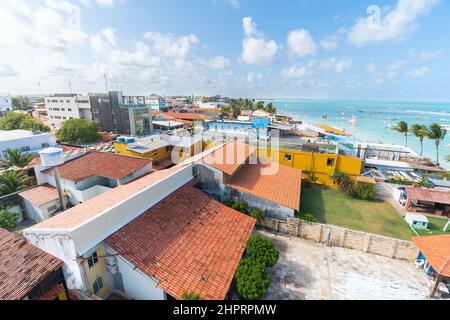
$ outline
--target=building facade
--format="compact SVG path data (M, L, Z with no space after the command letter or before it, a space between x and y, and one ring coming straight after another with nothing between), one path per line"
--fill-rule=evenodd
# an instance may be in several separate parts
M45 104L47 111L48 117L50 124L53 129L57 129L61 127L64 121L71 119L85 119L92 120L91 106L89 97L81 95L75 94L56 94L45 98Z
M123 96L121 92L113 91L107 94L90 96L90 100L92 111L92 120L98 123L99 127L102 131L141 136L150 135L153 131L151 112L151 105L147 104L144 96Z
M54 133L47 133L35 132L23 130L16 130L4 131L0 130L0 158L3 157L4 152L8 149L18 149L24 152L36 153L44 149L52 146L56 146L56 139Z
M8 94L0 94L0 117L1 115L13 110L12 107L12 100L10 95Z

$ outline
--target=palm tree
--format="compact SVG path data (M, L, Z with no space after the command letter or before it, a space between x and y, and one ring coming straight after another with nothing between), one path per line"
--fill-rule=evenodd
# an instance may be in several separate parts
M427 136L427 129L425 125L415 124L414 124L411 129L411 132L412 134L420 139L421 149L420 153L420 157L422 157L423 153L423 142L424 140Z
M409 146L408 145L408 136L409 130L407 122L403 121L400 121L396 126L392 127L392 131L393 130L397 131L405 136L405 147Z
M13 166L21 168L23 168L30 164L30 163L33 159L33 155L29 153L25 152L23 152L19 149L6 149L4 156L4 160L3 166L9 167L13 167Z
M31 178L22 172L18 170L9 170L4 173L0 175L0 195L6 195L28 188Z
M439 147L440 143L445 137L447 133L447 130L443 129L440 125L435 123L430 126L427 130L427 134L428 138L435 141L436 149L436 155L437 163L439 166Z

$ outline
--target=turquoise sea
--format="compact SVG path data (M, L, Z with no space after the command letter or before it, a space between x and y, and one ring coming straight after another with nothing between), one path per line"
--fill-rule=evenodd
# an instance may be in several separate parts
M279 113L292 115L299 120L305 120L315 124L320 122L341 128L350 133L354 134L359 140L371 142L378 142L404 145L405 141L403 135L389 128L389 122L393 125L404 119L410 125L417 123L427 125L435 123L450 126L450 103L393 102L326 100L273 100L271 101L277 108ZM445 156L450 154L450 130L444 141L441 142L440 151L440 161L442 166L450 169L450 163L445 161ZM424 143L424 155L434 160L436 159L436 151L434 141L426 139ZM420 141L411 134L408 138L408 146L412 148L418 153L420 152ZM353 115L357 118L356 124L349 124ZM328 115L328 120L323 119L324 115Z

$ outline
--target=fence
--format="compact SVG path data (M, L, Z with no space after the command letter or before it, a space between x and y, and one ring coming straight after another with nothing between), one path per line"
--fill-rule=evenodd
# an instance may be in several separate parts
M325 225L317 223L312 223L294 218L289 218L285 221L270 218L266 218L259 223L261 227L293 236L325 244L329 246L335 246L362 251L368 253L376 254L395 259L413 261L418 257L418 249L413 242L390 238L330 225Z

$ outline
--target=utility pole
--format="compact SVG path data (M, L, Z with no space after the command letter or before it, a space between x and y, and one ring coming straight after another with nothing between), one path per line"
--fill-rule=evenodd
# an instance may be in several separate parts
M58 194L61 204L60 208L61 212L65 211L67 209L66 206L62 189L59 171L57 166L56 166L52 168L52 172L55 179L56 186L57 188Z

